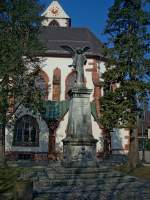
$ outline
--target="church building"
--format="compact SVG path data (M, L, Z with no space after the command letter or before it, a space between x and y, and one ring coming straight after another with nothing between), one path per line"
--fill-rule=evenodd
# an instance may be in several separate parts
M75 85L76 73L73 67L69 67L72 63L72 56L60 46L67 45L73 48L91 47L86 54L87 58L87 62L84 68L85 80L85 84L88 89L92 89L92 93L90 97L91 107L91 111L92 129L94 138L98 140L97 145L97 155L102 154L104 150L104 138L105 132L98 119L101 114L100 111L100 99L103 94L103 90L100 83L101 75L105 68L105 63L106 61L102 53L103 45L89 29L81 27L82 28L76 28L72 27L70 16L66 13L58 1L54 0L48 7L43 14L47 19L42 22L42 29L40 35L40 39L47 49L45 53L41 56L43 60L41 64L41 72L37 80L39 87L44 91L45 109L46 110L44 114L34 114L29 110L23 107L19 108L16 114L18 118L14 125L12 125L7 128L5 141L6 147L6 155L11 159L23 159L44 160L51 159L55 155L62 155L63 147L62 140L65 138L68 119L69 100L68 91ZM126 129L118 129L111 133L111 147L112 153L120 153L127 154L129 147L129 131Z

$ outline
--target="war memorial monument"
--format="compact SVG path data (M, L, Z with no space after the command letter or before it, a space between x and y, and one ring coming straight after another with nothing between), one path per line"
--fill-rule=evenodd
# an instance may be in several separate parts
M72 49L71 47L67 46L62 46L62 48L63 48L71 53L73 57L73 63L68 67L72 67L75 69L76 73L76 81L74 86L68 93L70 97L69 116L68 121L66 138L64 139L63 140L63 144L64 162L70 164L76 163L85 164L85 161L87 166L87 162L91 161L95 162L96 158L96 144L97 140L95 139L94 138L92 134L91 111L89 98L92 91L85 86L84 81L84 64L85 66L87 60L86 59L85 52L89 50L89 47L86 47L78 49Z

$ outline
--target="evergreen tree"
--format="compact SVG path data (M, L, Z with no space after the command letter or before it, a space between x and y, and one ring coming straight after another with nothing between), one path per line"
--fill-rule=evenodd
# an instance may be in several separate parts
M108 35L107 49L105 49L108 61L106 68L106 72L103 74L104 82L104 88L105 94L101 101L102 115L101 122L109 133L114 127L119 128L129 128L130 132L129 167L133 168L137 166L138 162L137 128L138 122L138 118L140 111L140 105L144 98L148 97L148 94L150 90L150 70L149 59L150 39L150 35L147 28L150 23L150 13L144 9L145 7L145 3L149 3L148 1L138 0L115 0L114 4L109 11L107 24L105 28L104 33ZM112 91L112 85L117 85L116 89Z
M43 10L39 3L35 0L2 0L0 3L0 127L0 158L2 165L5 158L5 128L8 122L16 111L20 105L25 104L36 105L40 103L41 95L40 91L36 88L35 81L34 81L39 72L39 67L40 59L35 56L40 53L44 50L38 39L39 31L43 17L40 16L40 12Z

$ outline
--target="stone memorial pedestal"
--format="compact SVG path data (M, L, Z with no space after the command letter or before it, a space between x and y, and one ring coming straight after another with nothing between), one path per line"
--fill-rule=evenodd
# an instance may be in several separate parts
M92 161L94 163L96 160L96 146L97 140L93 137L92 133L91 112L90 101L90 97L89 99L92 90L82 87L81 88L75 87L69 92L70 98L71 96L69 111L69 116L67 130L66 138L63 141L63 143L64 163L68 164L79 165L86 165L90 162Z

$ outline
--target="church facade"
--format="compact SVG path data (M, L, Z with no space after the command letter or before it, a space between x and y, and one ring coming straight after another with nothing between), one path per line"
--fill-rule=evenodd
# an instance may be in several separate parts
M61 6L58 1L53 1L43 14L47 19L43 22L43 26L40 35L40 39L47 49L42 57L41 70L37 83L42 90L46 92L44 94L46 112L43 114L34 114L26 108L22 107L19 108L16 113L18 120L12 125L7 128L5 141L6 147L6 154L11 159L26 159L30 158L34 160L43 160L52 159L54 154L62 155L63 147L62 141L65 137L68 120L69 99L68 92L75 84L76 74L73 68L68 67L72 62L71 55L60 46L67 45L75 48L90 47L90 49L87 53L87 62L84 67L85 81L86 88L92 89L92 93L90 97L91 105L91 111L92 129L94 138L98 140L97 145L97 154L103 153L104 149L104 142L105 132L98 119L101 114L100 111L100 99L103 94L103 90L100 83L101 75L105 69L105 58L103 57L102 50L103 45L88 28L73 28L71 25L71 19ZM110 142L112 153L127 153L129 148L129 131L126 129L115 129L111 134L111 142ZM117 86L113 85L111 86L115 88Z

